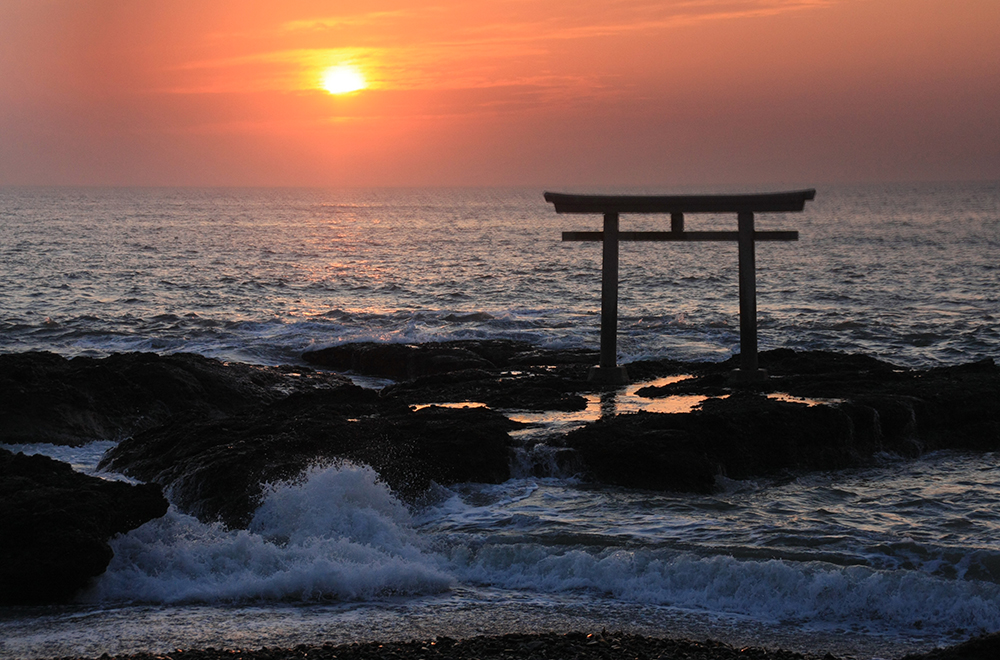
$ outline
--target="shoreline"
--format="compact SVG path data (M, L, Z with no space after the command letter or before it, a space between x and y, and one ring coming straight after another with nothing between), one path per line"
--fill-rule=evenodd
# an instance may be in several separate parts
M822 652L805 653L755 646L738 647L712 640L698 641L665 637L647 636L602 630L597 633L580 632L485 635L459 639L442 636L431 639L388 642L301 644L291 647L264 647L256 649L232 649L228 648L180 649L163 653L141 653L111 656L104 654L98 658L66 656L50 660L300 660L373 660L424 659L449 660L502 660L528 658L560 660L606 660L613 658L708 660L840 660L840 656ZM986 660L1000 655L1000 632L971 639L955 645L918 654L908 654L897 660Z
M778 649L751 647L738 648L713 640L698 641L610 632L587 633L574 631L565 633L512 633L501 635L483 635L461 639L442 636L431 639L388 642L301 644L289 648L267 647L256 649L180 649L165 653L141 653L117 656L101 655L100 660L297 660L301 659L376 660L384 659L499 660L530 658L561 660L606 660L610 658L681 658L691 660L839 660L831 654L806 654ZM99 660L94 658L61 657L53 660Z

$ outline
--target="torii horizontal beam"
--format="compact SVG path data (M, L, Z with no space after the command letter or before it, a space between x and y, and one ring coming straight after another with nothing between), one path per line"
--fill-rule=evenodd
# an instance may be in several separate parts
M720 195L674 195L668 196L568 194L547 192L543 194L546 201L554 204L557 213L685 213L795 212L804 210L805 201L815 199L815 188L795 191L775 193Z
M618 232L618 241L686 241L691 242L714 241L738 241L740 232L728 231L652 231L650 232ZM798 231L754 231L754 241L793 241L798 240ZM580 231L576 232L562 232L562 241L603 241L603 232L597 231Z

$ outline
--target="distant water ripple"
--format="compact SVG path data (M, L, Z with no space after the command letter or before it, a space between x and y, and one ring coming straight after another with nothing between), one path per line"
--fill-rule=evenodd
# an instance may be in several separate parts
M598 346L600 255L597 245L560 242L561 230L600 228L600 217L556 215L537 190L477 189L333 190L295 189L0 189L0 257L5 269L0 285L0 351L52 350L69 355L99 355L122 350L189 351L231 359L269 363L296 361L303 349L350 340L429 341L458 338L510 337L553 346ZM760 215L760 229L798 229L800 242L758 245L760 346L862 351L908 365L948 364L997 354L1000 341L1000 184L822 187L803 213ZM739 347L735 244L622 244L619 342L623 360L657 355L683 359L725 359ZM690 216L690 229L733 228L734 217ZM663 228L663 217L623 216L623 226L638 230Z

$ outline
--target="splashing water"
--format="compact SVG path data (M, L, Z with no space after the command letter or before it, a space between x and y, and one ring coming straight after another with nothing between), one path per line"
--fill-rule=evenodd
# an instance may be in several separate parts
M173 509L163 519L150 522L113 542L115 556L107 572L82 599L87 602L115 601L169 603L263 601L290 601L363 600L391 594L426 594L447 590L453 581L440 567L435 557L426 554L422 542L410 525L408 512L377 480L377 475L368 467L344 466L311 469L295 482L271 485L247 530L228 531L218 524L204 524Z

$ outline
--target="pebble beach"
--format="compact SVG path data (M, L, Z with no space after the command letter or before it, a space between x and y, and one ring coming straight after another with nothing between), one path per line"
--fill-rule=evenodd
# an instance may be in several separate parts
M420 660L609 660L614 659L661 660L839 660L831 653L805 654L785 650L751 647L735 647L712 640L698 641L652 637L614 632L602 631L598 633L578 632L481 636L460 640L448 637L400 642L377 642L343 645L300 645L290 648L263 648L255 650L223 649L176 650L170 653L152 654L145 653L113 657L102 655L100 660ZM994 634L972 639L965 643L917 655L907 655L902 660L987 660L995 658L1000 651L1000 635ZM62 658L61 660L89 660Z

